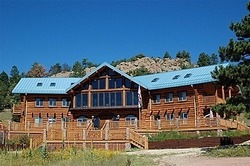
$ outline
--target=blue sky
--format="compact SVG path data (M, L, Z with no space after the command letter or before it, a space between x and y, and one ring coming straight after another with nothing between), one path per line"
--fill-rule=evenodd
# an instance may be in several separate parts
M13 65L17 66L20 72L27 72L35 61L42 64L48 69L56 63L66 63L71 66L77 61L86 58L90 61L96 63L106 62L110 63L114 60L118 60L131 57L141 53L147 56L162 57L167 50L174 59L177 52L184 50L190 52L193 62L197 62L198 56L202 51L208 54L217 53L219 46L226 46L231 38L235 37L233 32L228 29L231 22L237 22L247 14L246 4L249 0L131 0L127 1L119 0L43 0L0 0L0 72L4 71L9 74L10 70Z

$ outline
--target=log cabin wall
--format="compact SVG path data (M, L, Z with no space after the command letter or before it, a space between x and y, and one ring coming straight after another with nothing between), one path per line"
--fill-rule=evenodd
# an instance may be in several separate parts
M150 120L150 116L157 117L155 116L160 116L161 119L165 119L167 114L173 113L175 118L178 118L180 113L184 112L188 113L188 117L194 119L195 115L194 106L194 91L192 87L190 86L186 86L184 87L180 87L165 89L151 91L149 97L151 101L151 108L147 106L147 111L150 112L145 118ZM186 94L186 99L183 99L183 101L178 100L178 93L182 93L180 92L185 92ZM169 93L173 93L173 101L166 102L166 94ZM160 95L160 101L158 102L154 102L154 97L158 96L156 95Z
M61 122L61 119L67 117L69 107L67 106L63 106L62 103L62 99L69 99L69 96L67 95L55 95L51 94L45 95L36 94L38 95L33 94L31 95L26 95L27 105L24 112L23 118L23 120L25 115L26 117L26 121L29 122L34 122L34 120L36 117L40 117L42 118L42 122L47 122L49 117L54 117L56 120L56 122ZM38 98L42 98L43 100L43 106L36 106L36 99ZM54 106L49 106L49 99L51 98L56 99L56 105Z

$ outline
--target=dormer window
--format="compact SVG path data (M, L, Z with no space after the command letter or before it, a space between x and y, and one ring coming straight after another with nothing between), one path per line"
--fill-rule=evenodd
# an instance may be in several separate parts
M50 86L53 87L57 84L55 83L50 83Z
M172 79L174 80L179 78L181 76L179 75L175 75Z
M37 87L41 87L43 84L41 83L37 83Z

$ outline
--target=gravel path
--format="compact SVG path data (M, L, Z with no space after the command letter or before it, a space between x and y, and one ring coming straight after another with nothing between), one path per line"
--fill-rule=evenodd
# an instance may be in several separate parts
M143 150L131 152L127 152L127 154L138 154L136 155L148 154L155 155L155 160L159 160L160 162L159 166L235 166L233 165L242 166L250 166L250 157L244 157L224 158L218 158L201 156L202 151L203 152L202 148L189 148L187 149L171 149L151 150Z

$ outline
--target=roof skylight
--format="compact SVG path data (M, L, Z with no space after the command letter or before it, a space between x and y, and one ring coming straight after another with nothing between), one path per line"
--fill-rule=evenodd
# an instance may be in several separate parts
M49 86L55 86L57 84L53 82L49 84L51 85Z
M41 87L43 84L39 82L39 84L38 82L36 86Z
M188 78L193 74L189 73L185 75L184 78Z
M157 82L159 79L160 78L155 78L150 82Z
M179 78L181 76L179 75L175 75L172 79L174 80Z

